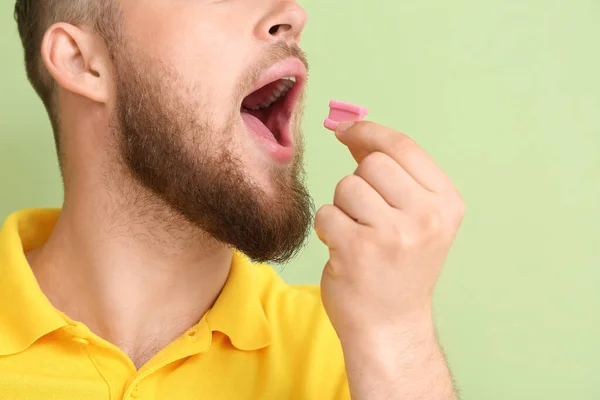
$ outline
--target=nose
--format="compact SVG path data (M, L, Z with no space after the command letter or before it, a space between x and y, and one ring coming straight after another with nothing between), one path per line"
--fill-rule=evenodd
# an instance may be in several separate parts
M260 40L267 41L279 41L284 40L287 42L293 41L299 44L301 35L307 21L307 15L305 10L294 0L287 0L283 1L279 0L272 8L262 19L257 26L255 34Z

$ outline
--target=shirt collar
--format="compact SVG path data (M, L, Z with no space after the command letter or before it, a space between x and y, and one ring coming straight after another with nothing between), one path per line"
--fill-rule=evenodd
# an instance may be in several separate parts
M228 336L233 346L241 350L251 351L263 348L270 344L272 338L270 325L265 312L261 287L265 285L265 276L271 276L274 272L269 266L254 264L244 255L236 252L234 254L228 279L220 295L212 309L208 312L207 319L208 325L211 331L219 331Z
M60 215L60 210L56 209L22 210L10 215L6 220L0 234L0 327L0 355L14 354L24 350L44 335L66 326L67 322L54 307L41 290L25 256L25 252L43 245L49 237ZM260 278L274 273L269 266L253 264L247 257L240 253L234 252L228 279L219 297L206 317L209 329L226 334L237 349L251 351L266 347L271 343L271 330L264 308L261 286L264 282Z
M66 321L59 314L41 290L25 256L25 252L38 247L47 240L60 214L59 210L25 210L10 215L6 220L0 234L0 327L0 355L14 354L24 350L41 337L66 325Z

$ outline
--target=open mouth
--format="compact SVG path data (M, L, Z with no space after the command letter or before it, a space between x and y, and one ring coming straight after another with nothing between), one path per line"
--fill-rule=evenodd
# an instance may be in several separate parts
M243 99L241 106L242 117L250 129L256 133L284 147L290 147L292 144L290 121L299 95L299 89L298 78L295 76L284 76L269 83L263 86Z

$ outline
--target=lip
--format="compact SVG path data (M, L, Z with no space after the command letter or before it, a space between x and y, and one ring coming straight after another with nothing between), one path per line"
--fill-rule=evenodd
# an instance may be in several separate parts
M307 69L304 63L298 58L290 57L272 66L263 73L249 92L243 98L271 83L279 80L283 78L292 76L296 78L296 82L286 96L284 102L280 106L280 111L284 118L283 122L280 127L280 143L276 145L272 144L270 147L272 151L279 147L280 153L293 154L293 139L291 129L291 118L307 82ZM275 157L281 160L281 157Z
M244 98L254 92L271 83L286 77L292 76L296 77L296 83L290 92L297 91L296 89L303 89L306 83L307 77L307 69L303 62L299 58L291 57L293 58L288 58L272 66L264 72L251 90L244 97ZM294 100L297 100L297 95ZM302 92L299 90L298 94Z

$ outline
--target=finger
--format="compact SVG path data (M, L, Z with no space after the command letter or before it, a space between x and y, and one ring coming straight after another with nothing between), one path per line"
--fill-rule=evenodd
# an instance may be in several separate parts
M415 142L407 136L384 126L372 122L363 121L353 123L350 127L345 129L345 123L340 124L336 133L336 137L351 150L353 155L358 155L355 160L360 163L366 155L377 151L387 154L399 164L422 186L430 191L442 192L454 187L451 180L427 153Z
M315 216L314 228L316 233L320 240L332 250L338 249L347 241L344 239L361 227L361 226L340 209L334 205L325 205L319 209Z
M390 207L376 190L360 177L355 175L349 175L341 180L336 188L334 198L334 204L349 216L360 224L374 227L380 226L386 222L388 213L386 212Z
M365 180L369 185L375 189L390 206L399 209L406 209L411 207L417 202L429 193L420 185L394 160L389 156L380 152L374 152L362 160L357 169L355 175L359 176Z

